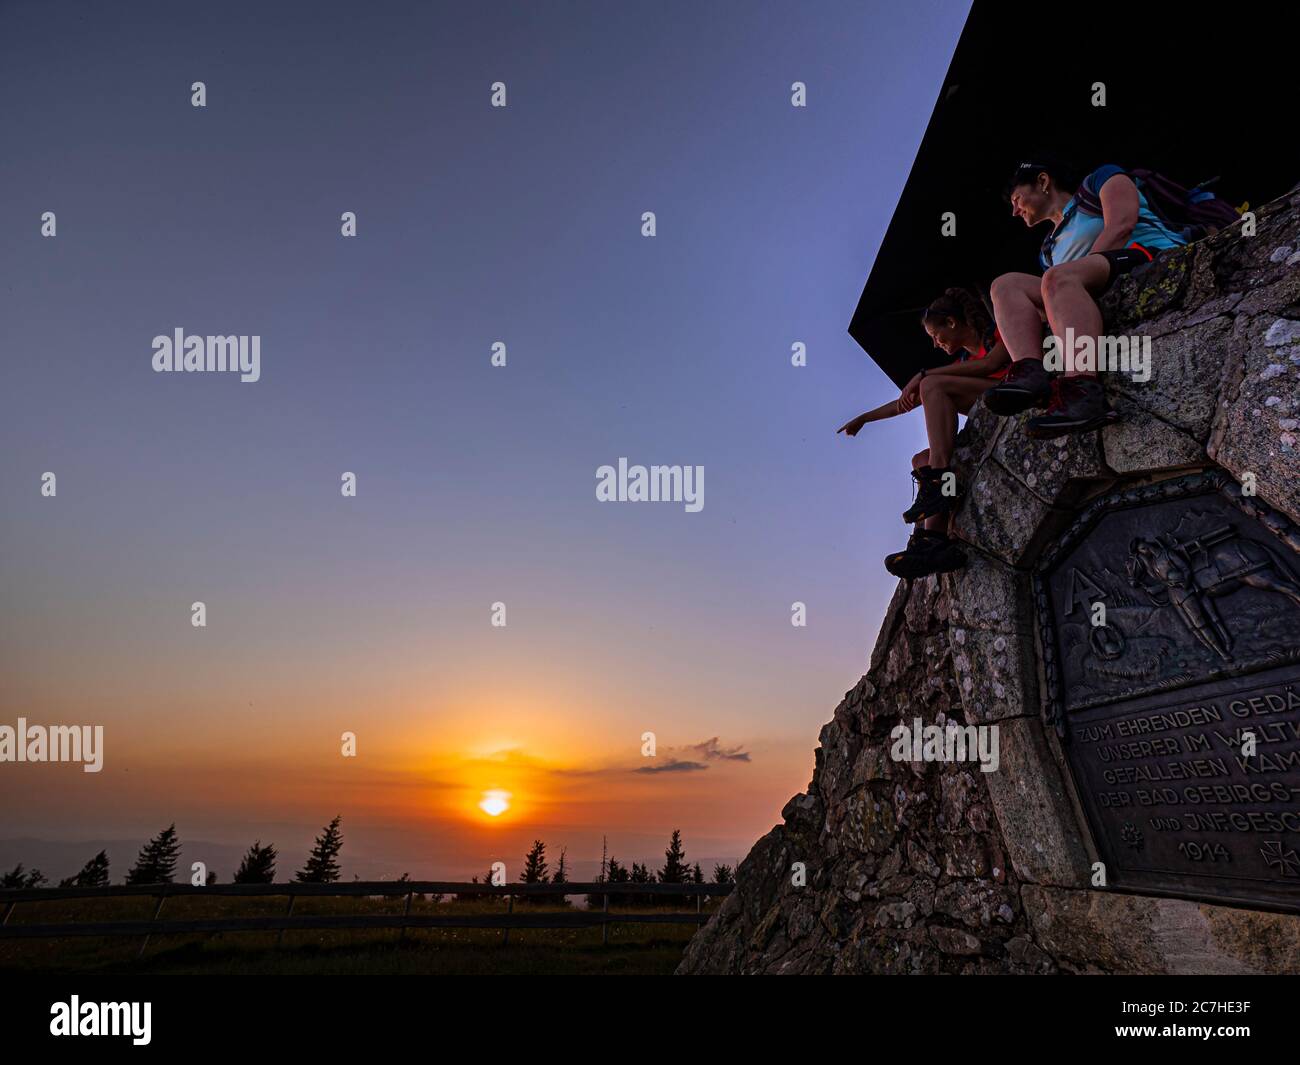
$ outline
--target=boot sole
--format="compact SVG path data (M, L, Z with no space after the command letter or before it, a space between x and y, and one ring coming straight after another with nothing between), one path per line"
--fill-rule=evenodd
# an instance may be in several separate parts
M933 508L927 508L920 510L911 508L903 513L903 520L905 524L911 524L931 518L955 512L964 498L965 492L963 491L952 497L944 497L945 502Z
M1117 412L1111 411L1083 422L1044 426L1026 425L1026 434L1033 439L1052 439L1069 435L1074 435L1101 429L1119 422L1121 418Z
M996 388L984 394L984 405L996 415L1006 417L1018 414L1030 409L1046 407L1050 402L1050 389L1046 392L998 392Z
M931 575L955 571L966 566L968 561L964 553L956 552L936 564L927 566L921 564L905 565L892 568L887 565L886 569L894 576L905 580L915 580Z

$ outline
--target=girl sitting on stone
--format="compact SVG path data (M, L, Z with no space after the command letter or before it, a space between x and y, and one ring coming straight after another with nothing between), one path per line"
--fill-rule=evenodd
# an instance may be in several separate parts
M949 516L959 503L963 492L950 465L957 431L957 414L968 414L976 400L1005 376L1011 359L979 297L965 288L949 288L926 308L920 321L935 346L955 360L940 368L919 370L896 398L847 422L838 431L854 437L865 424L908 412L920 403L924 411L929 447L913 456L913 477L917 484L917 498L903 516L905 522L917 524L905 549L887 556L884 563L889 573L908 580L965 566L965 553L948 537Z

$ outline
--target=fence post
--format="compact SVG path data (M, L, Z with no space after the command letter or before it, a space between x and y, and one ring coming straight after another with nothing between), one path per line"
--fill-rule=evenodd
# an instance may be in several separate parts
M413 898L413 891L407 893L403 917L409 917L411 911ZM400 931L398 943L405 941L407 928L404 924Z
M291 894L289 897L289 902L284 915L287 917L292 915L296 898L296 896ZM281 946L285 930L283 926L278 931L276 943L277 950Z
M602 946L607 945L608 937L608 923L609 897L607 893L603 897L603 904L602 913L606 916L602 923Z
M165 894L159 894L157 904L151 920L156 922L158 919L164 904L166 896ZM149 944L151 936L146 933L137 956L138 959L143 958Z
M504 928L502 946L508 945L510 929L508 925ZM512 894L508 896L508 915L513 915L514 897Z

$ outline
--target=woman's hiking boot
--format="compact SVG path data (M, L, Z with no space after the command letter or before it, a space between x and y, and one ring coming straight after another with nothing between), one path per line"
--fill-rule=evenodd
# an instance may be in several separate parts
M1014 415L1034 407L1046 407L1052 398L1053 377L1046 370L1041 359L1026 358L1012 363L1003 381L984 393L984 404L998 416Z
M912 475L917 484L917 495L912 505L903 515L903 520L910 525L928 518L948 513L957 508L963 493L958 487L955 472L949 467L934 468L926 465L913 470Z
M967 559L964 552L945 534L919 528L912 533L905 550L891 554L885 558L885 568L893 575L902 579L913 580L933 574L953 571L965 567Z
M1121 416L1110 407L1106 399L1102 383L1098 378L1090 376L1063 377L1058 383L1056 397L1045 414L1028 419L1025 430L1029 436L1036 439L1047 439L1099 429L1119 421Z

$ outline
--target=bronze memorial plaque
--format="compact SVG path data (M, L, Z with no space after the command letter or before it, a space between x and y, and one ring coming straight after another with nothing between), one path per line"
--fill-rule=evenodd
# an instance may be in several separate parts
M1092 503L1041 562L1034 579L1048 692L1047 718L1058 730L1111 887L1289 910L1300 910L1300 530L1220 473L1207 473L1121 490Z

